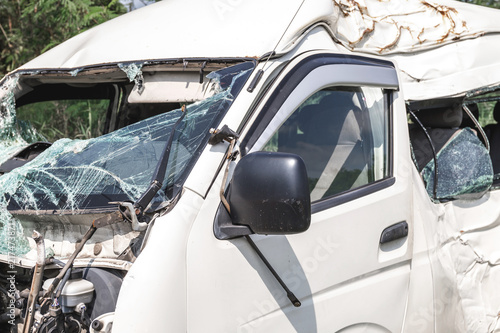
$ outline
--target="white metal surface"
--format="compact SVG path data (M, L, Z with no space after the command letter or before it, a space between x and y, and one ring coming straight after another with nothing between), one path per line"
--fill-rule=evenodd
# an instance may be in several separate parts
M188 319L186 299L187 284L186 261L188 236L193 222L198 214L203 201L201 197L187 189L175 207L168 215L161 217L156 220L144 249L124 279L119 296L114 316L113 332L162 332L166 330L174 332L186 332Z
M156 221L145 248L126 276L116 311L114 332L178 331L203 332L208 330L233 332L237 326L240 332L341 329L345 332L399 330L403 324L406 331L481 332L495 329L500 301L498 289L500 258L497 244L500 233L500 191L493 191L478 201L435 204L431 202L411 161L403 99L416 100L461 94L470 89L500 83L497 50L500 39L495 33L500 12L445 0L439 5L414 0L390 1L350 1L306 0L278 48L290 50L291 45L308 42L296 39L305 28L320 20L328 23L334 36L349 52L377 54L396 61L401 69L402 90L394 106L394 168L397 180L393 187L314 214L312 228L303 234L291 236L253 236L275 267L303 301L300 311L292 307L275 281L243 240L219 241L213 237L213 219L218 205L221 176L211 185L225 149L223 145L206 148L185 185L185 193L172 211ZM100 64L153 59L194 57L255 57L273 49L301 4L300 0L283 1L164 1L122 17L74 38L25 65L22 69L51 68L70 68ZM410 236L402 249L393 256L380 254L377 241L383 228L402 220L410 222ZM244 89L223 122L236 129L255 97ZM319 27L308 36L314 42L287 55L313 48L333 48L324 31ZM70 238L60 236L55 254L69 254L80 231L71 229ZM104 250L119 253L129 240L128 236L105 243ZM283 59L269 62L268 68L276 68ZM351 8L352 14L341 16L338 11ZM91 255L93 249L90 243L83 251ZM256 90L261 88L268 76L267 71ZM165 316L150 318L152 310ZM444 26L435 26L440 18ZM96 241L104 236L96 233Z
M22 69L49 68L71 68L113 62L138 61L152 59L204 57L203 58L241 57L258 57L274 49L301 4L302 0L281 1L277 0L239 1L227 1L165 0L150 6L131 12L74 37L23 66ZM329 0L309 0L310 5L303 8L281 44L285 44L295 37L300 30L316 21L321 20L331 14L332 6Z
M411 226L411 216L409 190L411 180L401 176L392 187L333 208L326 209L313 215L311 228L304 233L290 236L252 236L278 273L302 302L300 309L292 306L281 288L243 238L220 242L212 236L213 220L207 221L206 216L215 216L216 207L211 203L219 202L218 193L221 180L220 174L205 201L191 232L187 256L188 298L188 313L200 320L188 321L188 332L203 332L208 321L215 332L275 332L280 331L312 332L337 331L345 328L347 332L358 332L363 329L382 332L401 330L406 306L412 250L412 233L402 247L393 251L383 252L379 251L379 240L382 230L387 226L406 219ZM317 79L304 86L300 84L298 89L306 90L296 102L300 103L315 90L323 87L324 83L311 73ZM404 115L396 115L397 128L396 135L406 135ZM396 145L396 155L409 155L408 146ZM283 105L283 113L295 110L293 106ZM212 306L206 307L199 299L209 299ZM329 74L330 83L342 78ZM395 104L404 108L401 97ZM400 169L399 162L395 162L396 173ZM293 91L290 100L299 92ZM304 57L300 57L293 62L298 62Z
M500 289L498 283L500 276L500 266L498 240L500 236L500 192L496 190L489 193L478 200L472 201L455 201L439 206L433 218L422 221L427 233L427 239L429 243L435 284L435 302L438 331L471 332L497 332L500 327L498 316L500 305Z

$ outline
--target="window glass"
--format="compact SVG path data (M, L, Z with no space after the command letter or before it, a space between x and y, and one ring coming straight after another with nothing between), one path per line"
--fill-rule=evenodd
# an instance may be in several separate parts
M440 200L463 199L476 199L482 196L491 186L493 179L493 169L491 160L486 149L477 136L471 129L467 128L458 132L437 154L437 164L439 168L436 198ZM434 158L422 169L422 176L425 182L427 191L430 197L433 198L435 167Z
M264 151L285 152L297 154L303 158L307 169L311 196L311 200L315 201L380 180L388 176L388 116L385 96L382 89L370 87L330 87L316 92L298 107L280 126L263 148Z
M127 126L101 136L87 140L75 140L63 139L57 141L30 162L10 169L1 177L0 186L3 195L0 199L0 207L4 207L19 214L33 214L25 212L36 210L38 214L56 214L53 212L89 210L96 209L100 211L113 208L109 205L109 201L138 201L156 177L162 187L154 197L149 210L161 209L172 202L207 143L210 136L209 129L216 126L231 106L234 100L253 71L254 63L245 62L210 73L208 78L213 80L214 88L217 93L205 99L176 110L168 111L172 107L173 103L158 103L151 105L147 103L135 103L127 112L133 111L135 115L149 118L141 120L136 117L123 117ZM7 124L4 132L17 134L15 124ZM165 175L157 174L160 163L167 163ZM0 170L5 161L11 161L11 155L2 161L4 154L0 148ZM166 161L163 154L169 145L170 152ZM13 134L11 140L13 147L19 140ZM162 110L166 112L153 116ZM73 105L80 105L77 100ZM144 111L141 115L136 111Z

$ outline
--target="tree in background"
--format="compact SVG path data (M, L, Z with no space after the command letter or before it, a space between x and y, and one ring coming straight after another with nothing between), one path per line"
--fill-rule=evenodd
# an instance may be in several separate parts
M0 0L0 79L9 72L58 44L77 34L126 12L125 8L116 0Z
M500 10L500 1L498 0L460 0L463 2L485 6L495 8L499 8Z

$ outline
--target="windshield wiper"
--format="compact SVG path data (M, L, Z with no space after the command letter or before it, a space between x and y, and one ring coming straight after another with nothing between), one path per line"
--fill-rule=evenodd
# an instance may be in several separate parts
M187 113L188 112L184 104L181 109L182 114L176 122L173 127L166 145L159 160L157 164L156 169L152 177L152 181L149 187L138 200L134 203L134 207L139 210L139 213L135 213L140 216L141 216L158 191L162 188L167 168L170 153L174 135L178 126L182 121Z

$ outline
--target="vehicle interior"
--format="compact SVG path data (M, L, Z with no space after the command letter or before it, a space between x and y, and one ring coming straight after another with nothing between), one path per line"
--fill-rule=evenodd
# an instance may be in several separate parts
M500 91L489 89L471 93L465 97L416 102L408 104L409 124L409 130L413 156L415 164L422 176L429 196L435 200L444 201L456 199L472 199L480 197L489 189L499 188L500 181Z
M0 165L0 176L32 160L56 141L63 138L84 140L98 137L148 118L180 108L213 95L214 88L209 79L201 77L198 64L188 65L180 69L175 66L144 68L137 80L130 80L123 69L116 67L98 72L92 71L71 77L67 75L39 75L21 76L15 95L16 117L16 125L24 140L29 144L23 147L11 158ZM203 75L220 68L220 64L206 66L206 71Z

